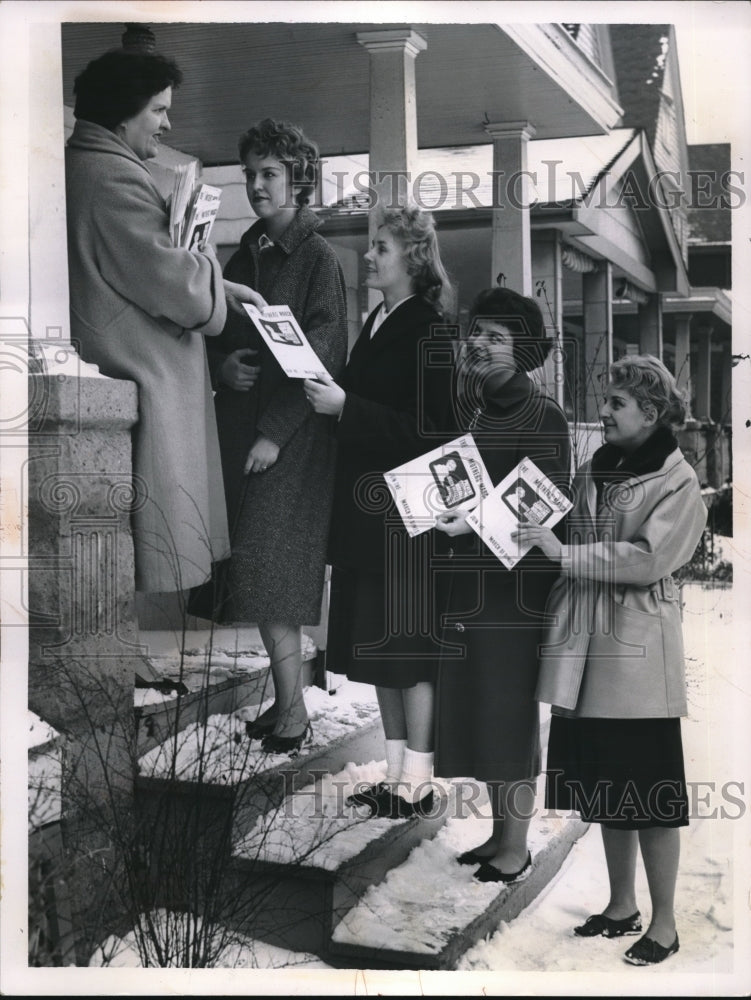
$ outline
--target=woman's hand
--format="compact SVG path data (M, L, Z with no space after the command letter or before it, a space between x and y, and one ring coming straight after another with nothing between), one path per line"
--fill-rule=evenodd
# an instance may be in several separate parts
M246 364L243 359L251 358L259 352L250 348L237 349L227 356L222 364L219 373L221 381L233 389L240 391L247 391L256 383L260 370L260 366Z
M317 380L309 379L304 380L304 390L307 398L315 412L328 415L339 416L343 409L346 396L345 391L327 374L319 376Z
M459 535L472 533L472 530L466 521L469 510L460 510L437 515L435 525L436 529L445 533L452 537Z
M269 439L263 436L259 436L256 440L251 448L246 461L244 471L245 475L251 472L263 472L275 464L279 454L279 446Z
M549 528L533 525L519 525L518 529L511 533L511 538L521 545L530 545L539 547L548 558L557 562L561 561L562 544Z
M264 298L256 291L245 285L230 281L224 277L223 282L226 300L229 308L247 318L247 314L243 308L242 303L246 303L254 306L259 309L263 309L267 304Z

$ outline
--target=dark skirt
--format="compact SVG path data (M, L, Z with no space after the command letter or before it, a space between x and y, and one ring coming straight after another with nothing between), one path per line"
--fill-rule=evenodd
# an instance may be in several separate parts
M390 688L404 689L423 681L434 681L441 642L434 636L432 601L429 588L411 587L401 582L389 588L384 574L333 566L327 642L327 667L332 671L346 674L350 680Z
M614 829L635 830L654 827L678 827L688 825L688 804L679 718L616 719L574 718L552 715L547 760L546 807L558 811L579 812L585 822L597 822Z
M457 574L452 579L447 603L452 610L443 635L454 647L454 652L444 652L440 662L436 701L436 724L435 775L442 777L471 777L487 783L534 779L540 774L539 705L535 698L538 670L538 645L542 640L545 603L554 575L532 571L519 575L498 570L475 580L472 573Z

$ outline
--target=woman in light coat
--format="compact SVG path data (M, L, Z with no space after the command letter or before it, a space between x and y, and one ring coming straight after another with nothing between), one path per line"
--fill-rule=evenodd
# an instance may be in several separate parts
M145 592L183 591L208 579L212 561L227 554L228 533L219 463L217 433L203 337L221 333L227 314L225 287L217 259L209 248L200 251L175 248L170 240L169 212L144 162L157 155L160 136L170 128L168 116L173 90L182 81L178 66L158 54L112 51L91 62L75 81L77 122L66 149L66 174L71 333L82 357L108 376L138 383L138 421L133 434L135 589ZM252 291L227 283L226 290L251 302Z
M602 913L591 916L574 931L581 937L637 935L642 929L634 885L637 848L641 848L652 902L651 921L644 936L624 954L627 961L639 965L655 964L676 953L679 946L674 914L674 897L680 848L679 828L689 822L679 717L687 713L678 590L671 575L691 558L706 523L706 511L695 474L683 457L669 426L683 421L684 407L672 376L657 358L628 355L613 365L601 412L605 442L575 478L575 506L568 519L570 544L562 545L547 528L521 527L517 539L535 544L562 567L547 607L553 621L543 646L537 698L553 705L547 764L547 806L556 809L578 809L585 820L600 823L610 880L610 901Z

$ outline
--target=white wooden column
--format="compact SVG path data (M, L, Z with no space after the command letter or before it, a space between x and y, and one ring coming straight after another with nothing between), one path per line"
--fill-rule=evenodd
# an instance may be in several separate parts
M394 206L404 201L409 191L417 168L417 128L415 70L415 59L427 46L427 40L417 32L410 29L359 31L356 39L368 51L370 59L370 118L369 169L378 200L388 206ZM380 293L371 290L368 294L370 310L382 299ZM369 219L369 241L375 236L375 222L372 214Z
M691 401L692 391L690 343L690 336L691 314L676 314L675 319L675 376L679 388L685 395L687 406L687 419L691 419Z
M662 360L663 350L662 305L660 292L650 294L646 302L638 306L639 327L640 335L640 353L649 354Z
M561 236L559 230L551 230L536 231L532 256L533 280L533 294L541 309L548 334L556 337L556 344L550 353L541 372L547 390L562 407L564 403L564 387L565 379L562 337L563 323L563 304L562 283Z
M493 141L493 175L491 285L495 285L502 273L505 277L505 285L524 295L532 295L532 287L530 208L531 186L527 171L527 144L535 135L535 128L527 121L490 123L485 125L485 130Z
M720 400L716 408L718 422L726 426L731 424L732 420L732 357L730 344L724 344L721 353L721 377Z
M595 271L583 274L584 381L585 421L596 423L599 419L599 409L605 386L609 367L613 359L613 310L612 287L612 263L604 260Z
M428 46L425 37L410 29L363 31L357 34L357 40L368 51L370 58L370 126L369 167L374 179L379 198L385 198L387 205L396 205L411 189L411 181L417 166L417 124L415 78L415 58Z
M711 413L711 351L713 326L706 324L699 327L697 342L697 369L695 377L695 405L696 409L695 416L700 420L709 420Z

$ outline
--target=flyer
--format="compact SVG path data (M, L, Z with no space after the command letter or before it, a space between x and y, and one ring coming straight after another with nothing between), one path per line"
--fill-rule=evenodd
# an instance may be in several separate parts
M329 374L313 349L288 306L267 306L262 310L244 303L244 308L285 373L291 378L316 378Z
M572 507L571 502L539 468L529 458L525 458L494 488L488 497L467 516L467 523L507 568L512 568L533 546L519 544L510 537L520 523L553 527Z
M491 493L493 485L472 435L468 433L443 445L384 474L385 479L409 534L415 536L433 527L437 515L456 510L472 509Z

